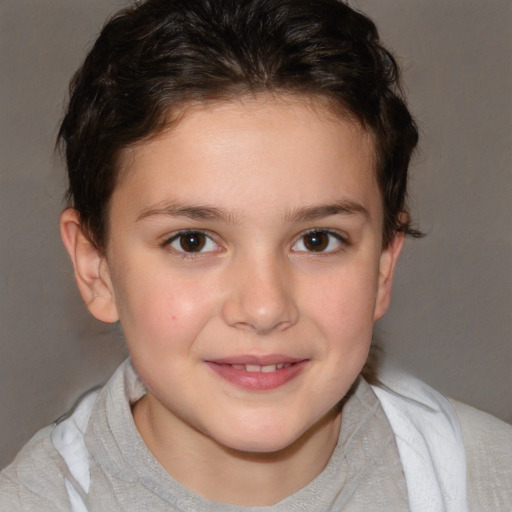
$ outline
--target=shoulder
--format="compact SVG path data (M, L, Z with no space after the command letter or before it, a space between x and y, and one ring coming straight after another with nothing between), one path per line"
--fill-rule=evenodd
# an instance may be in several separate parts
M74 509L73 505L81 501L81 491L89 482L89 455L85 445L84 436L98 392L87 393L79 401L76 407L65 418L39 431L22 449L12 463L0 473L0 510L19 511L35 511L48 510L57 511Z
M420 499L424 494L428 471L424 468L420 471L412 463L429 461L433 469L430 480L437 485L432 485L433 492L438 488L445 497L458 496L459 501L454 510L463 510L461 503L467 501L470 512L512 512L512 426L488 414L458 402L448 399L420 380L390 368L381 380L382 388L374 388L387 414L395 434L410 491L417 488Z
M101 437L109 427L105 427L106 402L109 398L118 402L124 392L124 381L127 365L123 364L103 388L91 390L82 396L69 414L59 421L39 431L21 450L14 461L0 473L0 511L55 511L84 510L91 482L91 473L96 467L91 448L100 450L100 458L107 459L101 448Z
M457 413L461 426L466 455L467 471L468 496L471 510L488 510L510 512L512 500L512 426L488 414L469 406L456 401L450 400Z
M64 463L52 444L51 435L55 425L51 425L38 432L24 447L18 454L15 460L0 473L0 510L19 511L33 511L52 510L59 511L70 510L63 477Z

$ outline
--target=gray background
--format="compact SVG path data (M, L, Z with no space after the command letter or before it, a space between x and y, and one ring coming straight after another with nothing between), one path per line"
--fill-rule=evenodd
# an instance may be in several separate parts
M393 48L403 66L411 107L420 122L422 141L412 170L411 189L413 213L428 236L421 241L409 240L399 268L392 307L386 318L378 324L376 335L388 355L442 391L512 423L512 105L512 2L505 0L360 0L351 2L375 18L385 42ZM0 468L7 463L35 431L60 416L86 388L105 380L125 355L120 334L90 318L75 289L71 269L59 239L58 222L64 187L62 166L52 150L68 81L107 15L126 3L119 0L0 0L0 224L0 440Z

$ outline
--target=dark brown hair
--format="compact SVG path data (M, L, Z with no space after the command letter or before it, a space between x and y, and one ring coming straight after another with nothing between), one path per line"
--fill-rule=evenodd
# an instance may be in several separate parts
M148 0L118 13L106 25L71 83L69 105L59 132L59 140L64 148L69 178L68 202L79 211L83 228L99 249L105 248L108 236L108 205L118 177L118 159L122 150L161 131L184 106L190 103L223 100L266 91L302 95L324 99L336 110L357 120L371 133L375 142L377 180L383 197L384 209L383 243L388 244L396 230L418 236L410 227L406 204L406 193L408 165L418 137L416 126L403 100L396 61L381 44L374 23L339 0Z

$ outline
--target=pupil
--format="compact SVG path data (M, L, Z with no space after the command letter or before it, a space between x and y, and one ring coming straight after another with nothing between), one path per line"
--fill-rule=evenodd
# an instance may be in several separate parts
M316 251L316 252L325 250L328 244L328 236L324 233L320 232L311 233L306 235L304 243L307 249L311 251Z
M180 240L180 244L183 250L187 252L198 252L204 247L205 243L205 237L202 233L196 232L192 232L186 234L182 236Z

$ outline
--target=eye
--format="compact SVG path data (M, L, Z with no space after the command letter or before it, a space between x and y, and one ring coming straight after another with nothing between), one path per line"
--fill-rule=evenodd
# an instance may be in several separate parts
M188 253L197 253L214 251L218 249L218 245L213 240L213 239L201 231L194 231L183 231L174 235L164 244L179 252Z
M339 234L334 232L323 230L315 230L304 233L301 238L293 245L292 250L298 252L317 252L322 253L335 251L341 247L346 243L343 237Z

